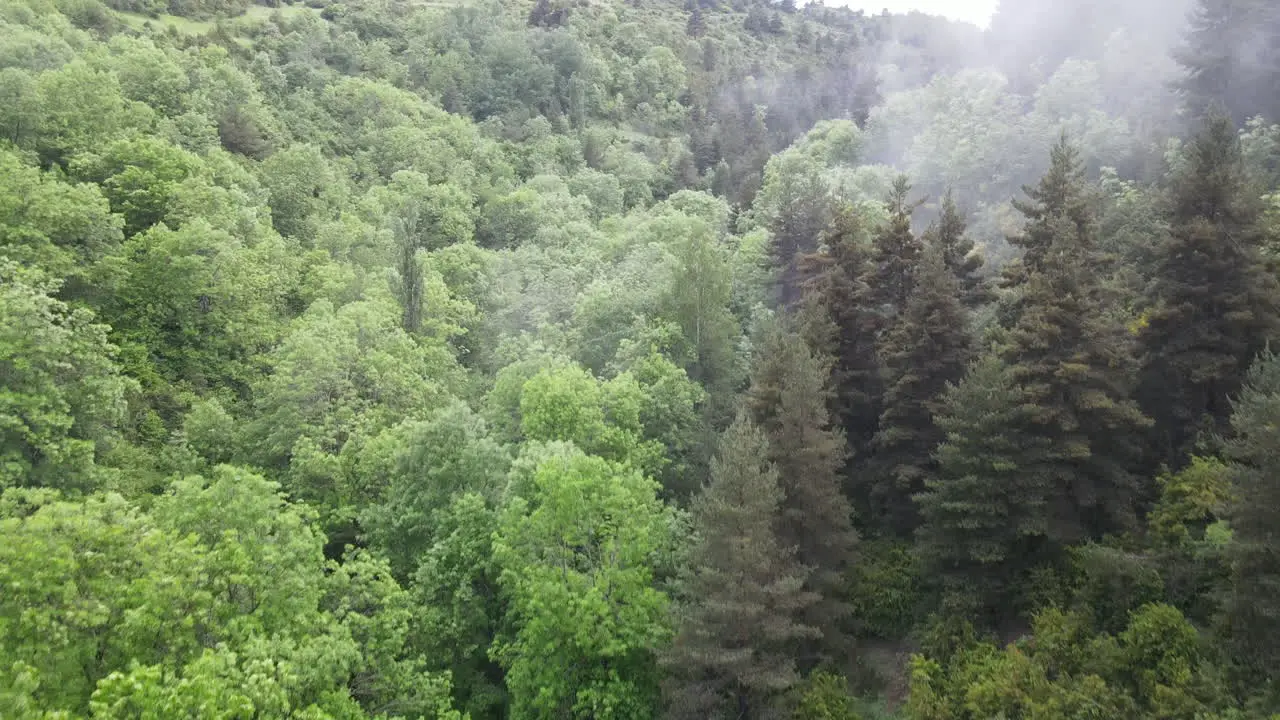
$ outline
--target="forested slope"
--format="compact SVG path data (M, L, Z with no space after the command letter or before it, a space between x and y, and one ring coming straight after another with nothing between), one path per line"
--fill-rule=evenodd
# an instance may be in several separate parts
M742 718L972 720L992 718L1269 718L1280 708L1280 361L1268 348L1280 335L1280 15L1267 0L1005 0L988 31L936 18L748 0L357 0L267 7L226 0L0 0L0 717L7 719Z

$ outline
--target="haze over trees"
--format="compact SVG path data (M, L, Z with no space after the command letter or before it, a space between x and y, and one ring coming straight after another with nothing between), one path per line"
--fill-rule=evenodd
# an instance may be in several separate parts
M787 0L332 0L255 4L233 0L0 0L0 718L19 720L541 719L942 720L1121 718L1219 720L1280 717L1280 358L1280 10L1265 0L1005 0L987 31L921 14L871 14Z

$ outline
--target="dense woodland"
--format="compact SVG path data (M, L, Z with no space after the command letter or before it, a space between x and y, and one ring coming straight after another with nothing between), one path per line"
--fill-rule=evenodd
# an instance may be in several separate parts
M919 14L879 15L781 0L316 0L270 8L237 0L0 0L0 716L8 720L708 719L901 720L1233 720L1280 717L1280 354L1280 101L1280 4L1267 0L1004 0L988 31Z

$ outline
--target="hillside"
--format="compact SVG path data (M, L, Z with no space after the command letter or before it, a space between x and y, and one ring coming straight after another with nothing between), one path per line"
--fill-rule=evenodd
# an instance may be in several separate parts
M231 720L743 718L951 720L1117 718L1213 720L1280 716L1280 362L1270 349L1280 334L1280 12L1265 0L1003 0L989 30L917 13L876 15L790 0L316 0L270 7L241 0L0 0L0 718L19 720L210 718Z

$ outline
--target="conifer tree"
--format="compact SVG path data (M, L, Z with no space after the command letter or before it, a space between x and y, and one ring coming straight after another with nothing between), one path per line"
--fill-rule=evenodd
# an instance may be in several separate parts
M1002 272L1001 287L1014 292L1001 303L1000 315L1003 326L1010 327L1016 322L1022 307L1022 293L1031 274L1043 270L1054 239L1060 232L1074 232L1081 244L1089 245L1092 219L1086 193L1083 166L1078 149L1072 145L1064 134L1052 150L1050 169L1035 187L1025 186L1023 190L1030 200L1014 200L1014 206L1026 219L1022 234L1008 238L1009 243L1023 251L1022 257L1006 265ZM1071 227L1062 226L1064 219Z
M782 695L800 682L795 660L799 642L819 636L818 630L802 623L801 616L817 597L803 588L810 572L796 561L794 548L782 546L776 534L783 498L776 468L767 460L768 444L762 432L742 414L722 437L718 456L712 460L710 482L694 503L692 511L699 541L691 556L691 571L685 587L689 600L680 620L678 634L664 662L673 671L666 689L669 717L696 720L712 717L767 718L775 715Z
M923 489L924 479L931 469L930 454L943 437L934 421L940 399L947 386L962 379L969 357L970 341L966 313L958 298L958 283L944 263L943 247L929 247L915 274L912 294L903 313L894 320L881 347L887 382L884 410L874 444L876 471L870 495L880 523L890 533L909 536L918 523L912 496Z
M1031 433L1034 409L1023 402L1022 394L1008 366L993 354L975 361L963 381L947 390L936 422L947 438L936 450L937 471L926 480L926 491L916 496L923 522L917 533L917 551L930 576L938 578L947 594L972 610L985 607L997 617L1014 603L1020 578L1034 565L1047 533L1046 515L1050 486L1040 464L1049 442Z
M1230 413L1229 398L1237 392L1248 364L1268 340L1280 334L1280 288L1259 257L1258 207L1247 187L1234 128L1225 117L1215 117L1189 146L1187 162L1172 188L1172 232L1159 253L1158 266L1148 299L1149 313L1139 338L1145 356L1140 395L1145 409L1157 422L1157 449L1162 459L1176 467L1191 447L1198 430L1222 431Z
M868 300L869 306L879 317L878 330L882 331L896 314L902 311L911 292L913 275L923 250L923 245L911 230L911 219L915 206L907 201L911 186L906 176L899 176L895 181L888 200L889 221L874 238L872 264L866 283L870 289Z
M983 256L974 253L974 241L966 235L967 224L954 199L953 193L949 190L944 196L938 221L929 227L924 236L924 245L940 247L945 265L958 283L961 302L966 308L973 310L991 299L985 281L979 273L984 264Z
M1150 423L1131 398L1131 378L1136 370L1128 331L1102 308L1102 286L1094 267L1092 218L1079 200L1084 194L1076 168L1075 152L1061 143L1053 152L1053 167L1039 188L1057 193L1060 201L1022 206L1029 219L1026 237L1035 239L1027 250L1033 261L1027 265L1020 310L1002 355L1025 394L1025 401L1035 408L1032 432L1052 445L1044 460L1055 484L1050 509L1050 537L1061 542L1073 542L1130 526L1140 488L1133 471L1142 449L1138 441Z
M833 391L830 407L835 425L843 429L854 460L864 453L877 428L883 391L874 339L876 319L867 306L870 291L866 283L869 264L869 252L859 220L851 206L837 208L831 227L824 236L824 251L803 257L801 264L802 272L808 279L804 286L804 305L800 314L802 321L801 331L811 348L834 358L830 385Z
M1250 678L1270 687L1277 705L1272 710L1280 709L1280 532L1280 457L1276 451L1280 446L1280 357L1267 350L1251 369L1231 419L1234 437L1228 446L1228 455L1233 462L1236 497L1231 519L1234 535L1232 550L1233 583L1227 604L1228 627L1237 658L1249 671Z
M1275 95L1280 56L1280 44L1275 40L1280 31L1280 10L1272 0L1200 0L1191 16L1183 45L1175 50L1174 57L1184 68L1186 75L1177 85L1187 117L1200 120L1219 112L1226 112L1235 126L1241 124L1248 118L1261 113L1275 121L1280 104Z
M805 623L821 630L822 640L802 655L802 667L807 669L820 659L844 660L850 648L845 628L850 609L843 598L846 572L852 562L857 538L853 530L849 502L841 491L840 474L847 452L842 433L830 426L827 404L831 360L814 353L797 333L776 324L766 329L757 356L747 403L752 415L769 440L769 459L777 466L784 497L778 532L782 544L796 547L799 561L813 569L807 587L821 597L805 613Z

